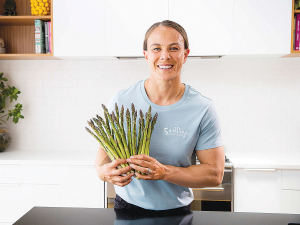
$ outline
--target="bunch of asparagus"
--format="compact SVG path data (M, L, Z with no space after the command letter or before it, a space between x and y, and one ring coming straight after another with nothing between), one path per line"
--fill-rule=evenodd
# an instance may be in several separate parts
M131 105L131 114L129 109L126 110L126 115L127 129L124 128L124 106L122 105L120 112L117 103L115 103L115 112L109 113L107 108L102 104L104 110L104 114L105 120L98 115L94 118L87 122L94 132L92 132L89 128L85 127L88 132L98 141L109 157L112 161L116 159L126 159L133 155L142 154L149 155L150 140L155 124L157 120L158 114L156 113L152 119L151 114L151 105L145 115L145 120L142 110L139 111L139 130L137 135L136 131L136 127L137 111L133 103ZM119 165L123 168L129 165L128 163Z

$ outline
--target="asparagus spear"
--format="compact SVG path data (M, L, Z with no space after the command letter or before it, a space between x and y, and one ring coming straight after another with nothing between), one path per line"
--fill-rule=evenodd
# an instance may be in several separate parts
M119 122L119 112L118 107L116 102L115 105L115 109L117 121Z
M144 131L142 146L141 154L145 154L146 141L147 137L147 133L149 132L149 128L151 115L151 106L150 104L147 114L146 119L146 123Z
M113 130L119 145L121 152L124 152L124 147L123 149L121 138L119 136L115 126L114 127L114 123L113 122L112 127ZM102 104L103 110L104 108L104 113L106 113L110 121L113 121L109 113L107 107L106 109L105 105Z
M136 132L136 124L137 110L136 112L133 102L131 106L132 114L132 122L133 126L132 131L132 155L136 155L136 135L137 137Z
M153 118L152 123L151 121L150 132L148 132L148 136L146 144L146 154L149 155L149 149L151 137L154 127L154 126L156 123L158 115L158 113L156 113Z
M120 158L114 149L110 147L110 146L104 139L100 134L99 136L98 136L100 140L103 144L103 146L107 148L113 155L116 159L119 159ZM87 121L88 123L96 133L98 133L95 128L94 123L91 121Z
M141 118L139 118L139 129L137 143L137 150L136 154L138 154L138 152L140 144L141 132L142 132L141 129Z
M126 111L127 130L127 141L130 153L131 155L132 153L132 145L131 141L132 143L131 136L131 123L130 112L128 108Z
M144 126L144 116L142 110L139 111L140 116L141 124L140 122L142 132L141 135L140 140L139 138L139 143L138 154L141 154L142 149L142 145L145 131Z
M114 139L110 133L108 128L106 124L105 124L103 119L99 116L97 114L97 117L99 120L103 125L106 131L111 144L116 148L114 149L117 149L117 145ZM125 159L126 157L123 153L122 151L117 151L117 152L120 157L121 158ZM114 127L113 125L112 127Z
M125 154L127 159L128 158L130 157L130 152L127 145L126 140L125 134L120 126L119 122L118 122L116 117L113 111L112 113L112 118L117 127L122 140L122 143L125 149Z

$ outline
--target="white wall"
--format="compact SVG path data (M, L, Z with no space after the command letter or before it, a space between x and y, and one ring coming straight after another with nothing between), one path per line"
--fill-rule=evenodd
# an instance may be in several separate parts
M23 103L23 114L25 118L15 125L10 122L9 127L13 140L10 148L21 151L32 150L68 150L97 151L98 143L85 131L86 121L98 114L103 115L101 103L107 104L110 98L117 90L126 88L140 80L145 79L149 76L148 64L143 60L28 60L2 61L0 63L0 72L4 72L4 76L8 78L11 86L15 86L22 92L17 102ZM252 58L250 59L189 59L184 66L182 77L183 82L192 86L203 95L213 100L217 109L222 124L222 135L225 152L300 152L300 58Z

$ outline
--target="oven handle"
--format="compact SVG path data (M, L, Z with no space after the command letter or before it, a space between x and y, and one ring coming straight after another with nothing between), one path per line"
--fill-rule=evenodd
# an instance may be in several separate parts
M217 186L219 187L211 187L199 188L195 188L191 190L209 191L224 191L224 187L221 185Z

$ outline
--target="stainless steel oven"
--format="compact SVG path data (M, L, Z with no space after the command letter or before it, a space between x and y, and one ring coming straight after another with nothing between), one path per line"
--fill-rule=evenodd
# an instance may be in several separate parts
M233 189L234 185L233 184L233 164L226 156L225 161L225 166L223 180L220 186L216 187L198 188L193 188L194 197L194 201L192 203L192 210L199 211L229 211L233 212L233 193L234 195ZM196 164L201 164L197 159Z
M199 211L233 211L233 164L226 156L225 161L225 168L223 180L221 185L217 187L199 188L193 188L194 197L194 201L192 203L192 210ZM105 182L105 190L106 188L105 195L105 207L109 208L113 208L114 204L114 199L116 195L114 188L114 185L108 182ZM197 159L196 164L200 163Z

